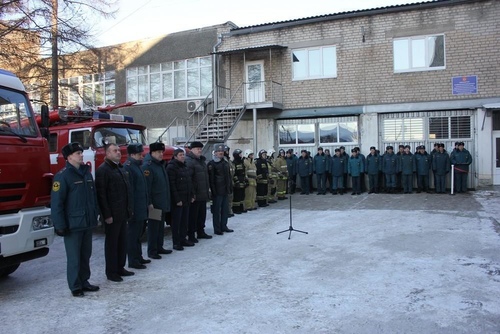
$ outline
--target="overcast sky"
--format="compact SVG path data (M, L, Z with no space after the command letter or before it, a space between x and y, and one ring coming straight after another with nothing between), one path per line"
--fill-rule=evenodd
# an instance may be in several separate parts
M428 1L429 0L416 0L412 1L400 0L280 0L254 0L250 1L224 0L119 0L116 14L114 19L100 19L95 28L95 32L99 46L109 45L191 29L220 24L231 21L240 27L325 14L329 14L360 9L367 9L385 6Z

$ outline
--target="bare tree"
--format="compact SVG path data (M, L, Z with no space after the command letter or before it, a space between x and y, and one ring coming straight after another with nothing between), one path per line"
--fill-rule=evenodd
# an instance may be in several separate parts
M62 60L63 56L85 50L93 50L93 23L97 23L95 17L106 18L110 17L115 13L111 10L116 4L116 0L2 0L0 4L0 66L8 68L16 72L24 82L38 85L39 90L50 89L51 101L52 106L59 106L58 91L60 70L58 65ZM79 62L64 62L64 70L88 73L95 73L93 68L85 69Z

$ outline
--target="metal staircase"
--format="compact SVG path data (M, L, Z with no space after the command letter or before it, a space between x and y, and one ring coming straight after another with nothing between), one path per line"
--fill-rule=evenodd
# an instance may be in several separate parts
M203 154L209 156L214 144L226 142L234 130L246 110L246 105L236 106L232 105L232 101L237 94L241 94L240 90L242 90L243 85L242 83L221 109L216 109L213 104L211 97L215 91L211 92L191 115L187 118L176 117L167 127L163 133L158 137L159 141L167 131L174 126L178 128L183 127L186 135L182 142L178 141L174 143L168 143L175 145L182 145L189 142L198 141L204 143Z

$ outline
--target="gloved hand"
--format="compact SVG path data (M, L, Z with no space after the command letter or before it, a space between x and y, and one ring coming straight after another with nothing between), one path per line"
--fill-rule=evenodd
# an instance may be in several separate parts
M61 237L69 234L69 233L68 229L64 228L65 229L56 229L55 232L58 236L62 236Z

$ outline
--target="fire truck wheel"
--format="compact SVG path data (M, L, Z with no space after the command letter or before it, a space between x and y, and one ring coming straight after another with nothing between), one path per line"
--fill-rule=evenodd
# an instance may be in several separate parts
M11 274L16 271L20 264L14 264L16 265L12 265L2 268L0 268L0 277L5 277Z

